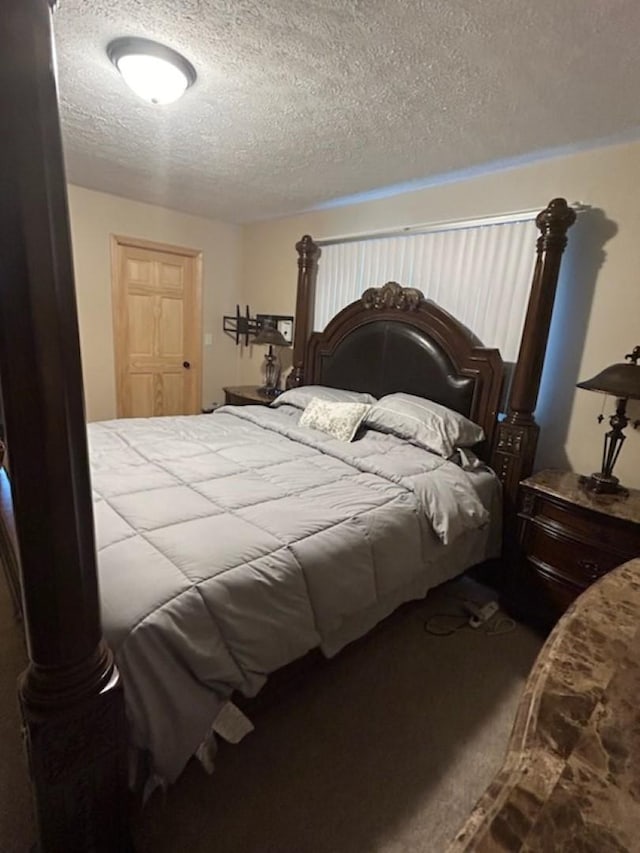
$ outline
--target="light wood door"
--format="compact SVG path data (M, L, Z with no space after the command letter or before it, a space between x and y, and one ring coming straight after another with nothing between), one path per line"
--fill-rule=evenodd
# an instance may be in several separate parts
M113 237L112 248L113 303L117 406L118 417L139 417L186 414L201 411L201 253L193 250L119 237Z

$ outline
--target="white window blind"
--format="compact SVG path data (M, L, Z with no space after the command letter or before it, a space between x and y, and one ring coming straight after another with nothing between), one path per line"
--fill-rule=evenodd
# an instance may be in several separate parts
M506 361L516 361L527 305L535 257L536 240L539 235L533 216L515 221L492 223L459 223L437 227L432 231L323 243L319 263L314 312L314 330L322 330L336 313L361 295L366 288L394 280L405 286L416 287L469 328L485 346L498 347Z

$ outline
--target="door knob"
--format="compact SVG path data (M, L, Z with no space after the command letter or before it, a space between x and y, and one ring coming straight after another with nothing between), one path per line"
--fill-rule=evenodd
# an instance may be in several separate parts
M183 367L187 369L189 369L191 366L190 362L188 361L183 361Z

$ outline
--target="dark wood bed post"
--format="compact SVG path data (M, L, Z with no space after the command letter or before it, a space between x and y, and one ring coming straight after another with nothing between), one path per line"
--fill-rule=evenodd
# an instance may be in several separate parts
M503 483L505 499L505 519L509 529L517 511L517 494L520 481L532 473L539 432L539 427L534 417L550 326L562 255L567 244L567 232L576 220L576 214L563 198L555 198L537 215L536 222L541 234L537 242L537 256L523 333L510 391L506 418L499 424L492 456L492 466Z
M51 10L57 0L3 0L0 34L0 102L4 128L0 173L3 196L0 217L0 374L20 558L26 635L30 662L18 685L34 799L40 851L47 853L130 850L127 813L125 716L122 689L112 656L102 641L77 318L63 159L51 41Z
M304 385L304 365L306 348L312 329L312 312L315 300L315 288L320 248L309 235L304 235L296 245L296 250L298 254L298 270L296 312L293 358L293 368L287 379L286 386L289 388Z

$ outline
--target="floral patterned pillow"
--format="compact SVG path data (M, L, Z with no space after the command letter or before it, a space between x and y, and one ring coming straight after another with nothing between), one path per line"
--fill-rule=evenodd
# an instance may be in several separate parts
M342 441L349 442L353 440L363 419L371 407L370 404L346 402L332 402L319 398L313 398L306 407L299 421L300 425L314 428L329 434Z

